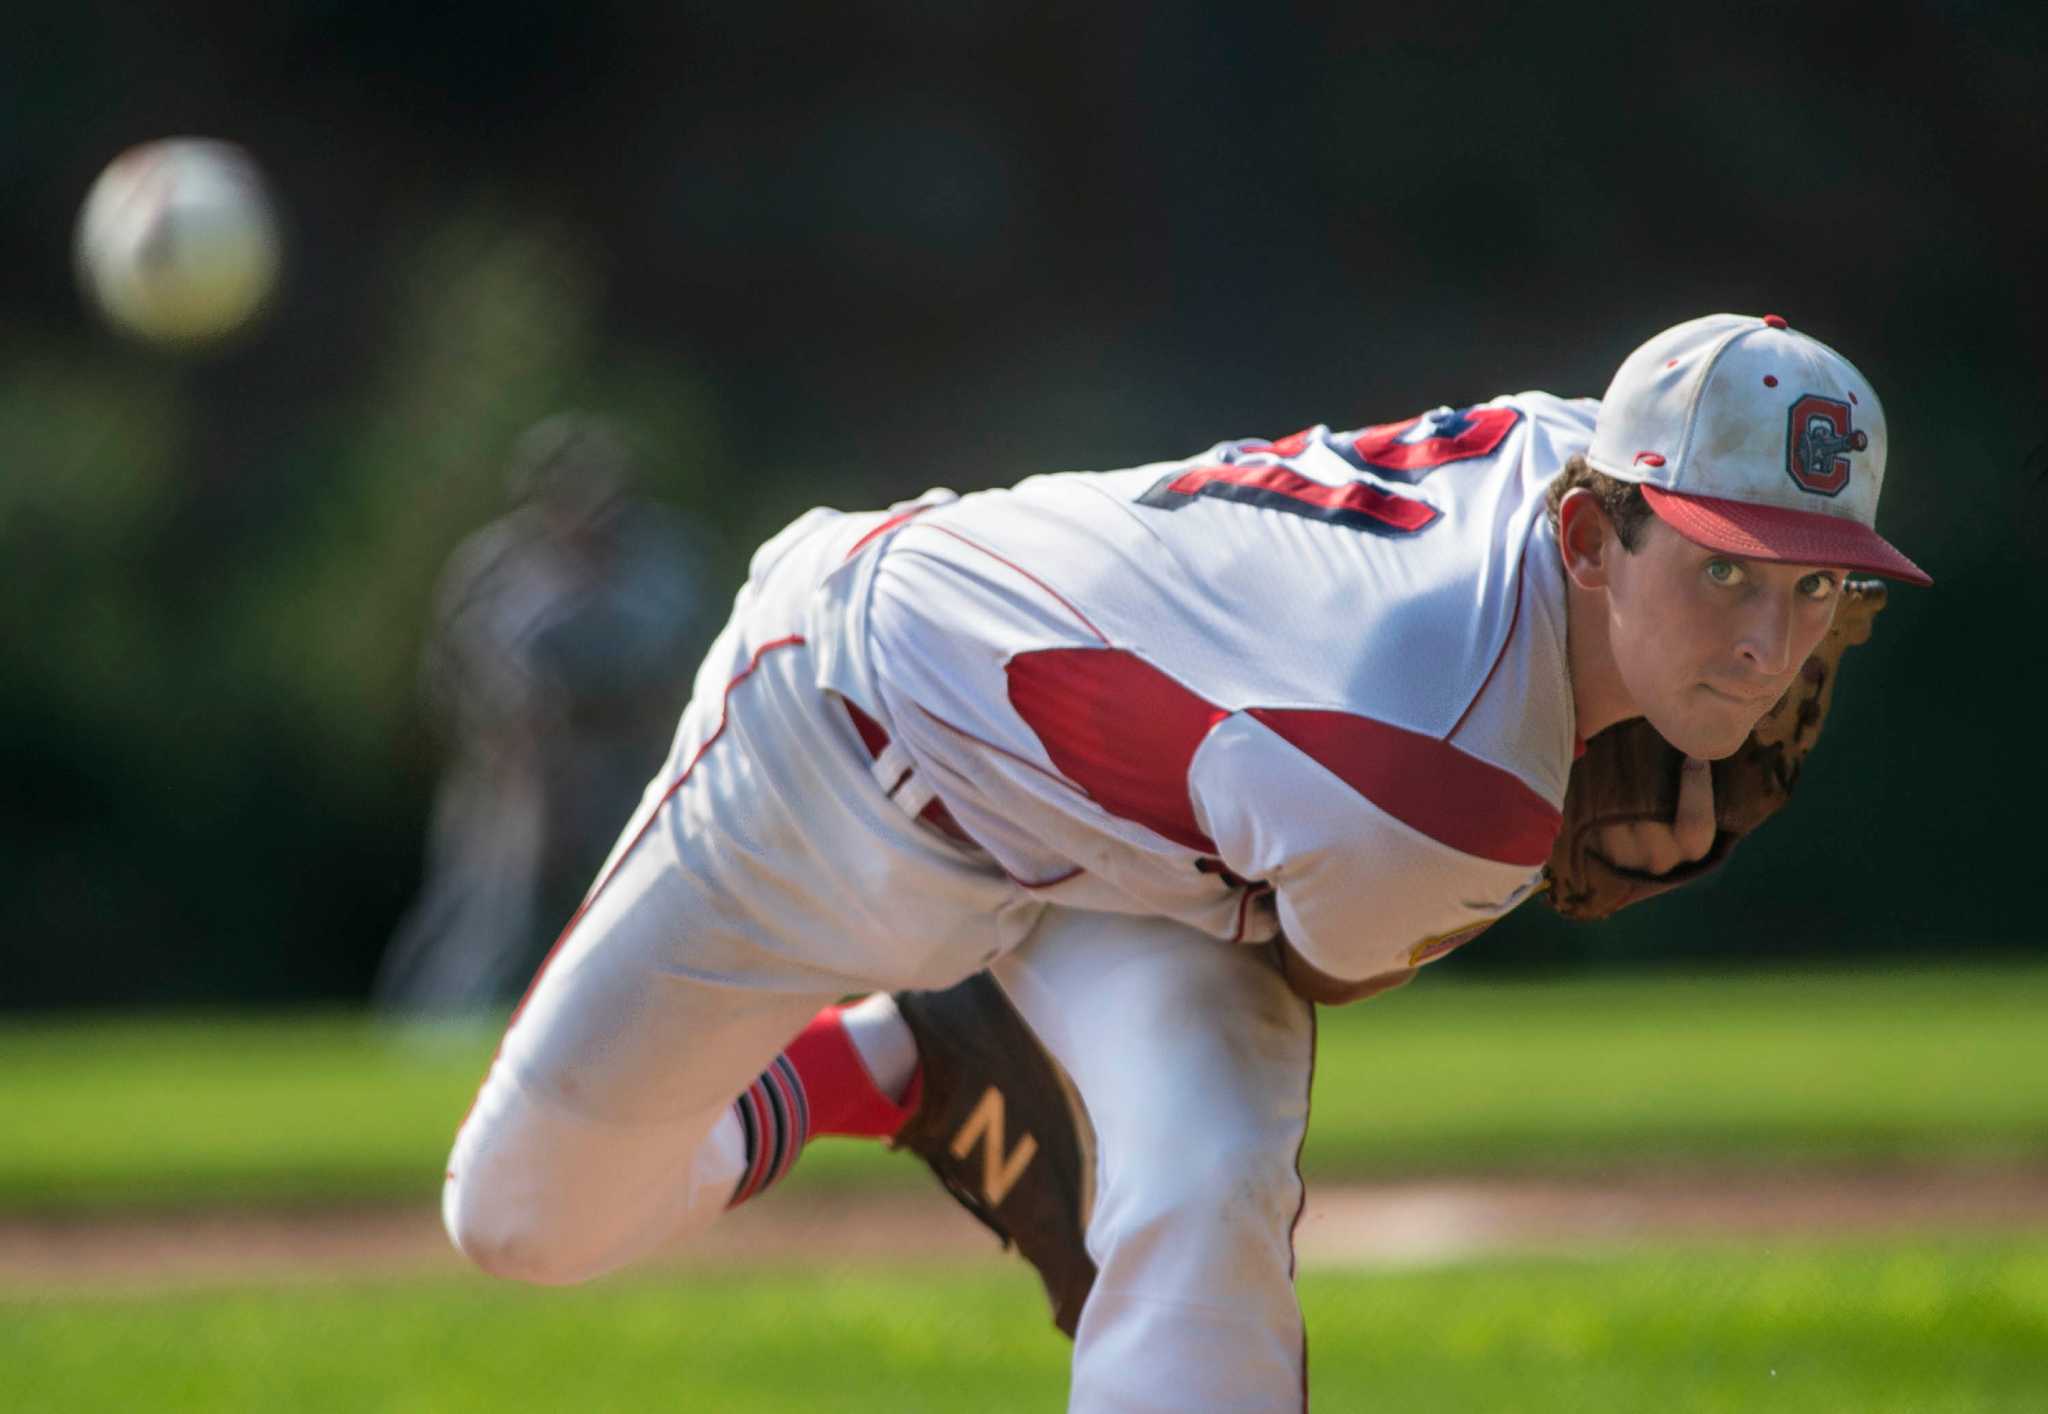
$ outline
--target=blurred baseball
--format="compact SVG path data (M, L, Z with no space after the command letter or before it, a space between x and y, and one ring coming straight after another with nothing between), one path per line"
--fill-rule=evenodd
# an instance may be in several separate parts
M178 136L145 144L119 154L94 182L81 211L74 243L78 274L87 296L114 327L149 341L170 344L198 344L231 333L253 320L275 285L281 261L281 238L274 209L256 164L241 147L222 141Z

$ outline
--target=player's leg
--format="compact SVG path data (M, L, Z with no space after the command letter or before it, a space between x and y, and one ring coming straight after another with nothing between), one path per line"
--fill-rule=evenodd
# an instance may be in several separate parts
M753 801L744 822L716 818L733 800L703 801L704 794L743 797L734 784L774 770L747 752L748 709L739 708L727 735L675 788L653 787L595 888L514 1018L451 1155L444 1190L444 1217L455 1245L485 1270L514 1279L551 1283L585 1280L701 1230L733 1203L758 1196L787 1173L808 1137L822 1133L892 1134L909 1112L900 1104L916 1066L915 1052L886 995L857 1009L832 1006L850 980L781 946L788 937L831 949L835 908L787 881L756 880L773 902L732 898L721 848L744 825L752 834L742 845L750 873L768 871L782 828L772 801ZM831 814L812 792L808 824L815 829Z
M772 1122L802 1119L801 1095L777 1082L777 1054L825 1004L853 992L952 982L1022 935L1039 906L999 872L973 861L891 803L841 701L817 687L818 665L800 632L811 585L844 548L805 539L802 524L763 552L731 622L714 645L670 757L516 1016L451 1157L443 1212L457 1245L485 1268L534 1281L572 1281L600 1273L712 1221L739 1187L755 1192L780 1169L803 1137ZM842 538L857 527L814 517L808 522Z
M884 1139L900 1130L915 1108L916 1049L886 992L850 1006L824 1006L736 1099L677 1119L607 1122L570 1106L538 1098L509 1071L487 1083L451 1161L443 1196L446 1221L457 1246L495 1276L546 1283L572 1282L610 1270L665 1242L681 1241L708 1226L722 1211L760 1197L786 1176L809 1141L825 1134ZM783 1021L732 1031L704 1027L678 1012L678 1027L736 1055L760 1044L759 1035L782 1035ZM785 1020L810 1002L793 999L787 1010L776 1008Z
M1306 1129L1314 1047L1314 1010L1287 991L1268 949L1226 945L1175 923L1053 909L1023 947L993 968L1011 998L1072 1079L1093 1121L1099 1168L1087 1247L1099 1270L1076 1334L1071 1408L1076 1411L1269 1410L1301 1407L1305 1396L1304 1332L1293 1284L1293 1229L1304 1196L1296 1162Z
M444 1220L458 1249L493 1275L544 1283L574 1282L601 1274L706 1226L724 1209L751 1160L732 1105L827 996L728 986L677 974L667 965L672 941L705 902L686 877L666 866L660 849L629 851L571 928L512 1023L451 1153L443 1193Z
M712 1140L721 1152L739 1154L744 1159L728 1205L735 1206L759 1197L789 1173L810 1140L824 1135L886 1140L902 1129L916 1110L920 1070L916 1043L888 993L877 993L859 1002L822 1008L742 1094L714 1130Z

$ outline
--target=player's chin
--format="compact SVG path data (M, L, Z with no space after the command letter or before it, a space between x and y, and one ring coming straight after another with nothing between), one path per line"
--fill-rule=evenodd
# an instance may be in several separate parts
M1687 704L1686 709L1652 715L1651 722L1670 745L1692 758L1718 761L1732 755L1742 747L1763 713L1746 705L1732 706L1724 700Z

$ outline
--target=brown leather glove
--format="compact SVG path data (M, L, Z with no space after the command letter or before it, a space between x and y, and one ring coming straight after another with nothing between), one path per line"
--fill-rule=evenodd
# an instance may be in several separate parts
M1546 868L1548 901L1561 915L1578 920L1594 920L1690 881L1717 867L1739 841L1788 802L1806 755L1814 747L1830 704L1841 659L1848 647L1868 641L1876 614L1886 604L1886 587L1876 580L1847 579L1832 625L1794 683L1733 755L1712 764L1716 836L1708 855L1664 874L1652 875L1617 866L1598 854L1599 833L1610 825L1673 820L1684 757L1641 718L1617 724L1594 737L1572 771L1563 813L1563 826Z

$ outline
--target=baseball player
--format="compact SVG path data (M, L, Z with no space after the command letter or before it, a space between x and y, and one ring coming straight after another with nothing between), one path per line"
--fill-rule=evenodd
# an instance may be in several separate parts
M422 673L427 705L452 749L436 794L423 890L385 951L372 992L380 1007L413 1016L478 1012L515 1001L585 888L653 764L662 760L678 707L688 699L691 659L709 636L700 549L686 521L637 491L634 457L620 431L588 414L564 412L528 428L516 444L510 476L513 510L463 540L442 572Z
M698 1229L772 1185L821 1132L909 1139L944 1107L942 1178L978 1212L1008 1214L1025 1188L1083 1259L1032 1252L1075 1343L1070 1407L1087 1411L1282 1409L1305 1402L1306 1356L1291 1253L1318 1002L1350 1001L1400 984L1536 892L1560 832L1574 759L1603 728L1640 718L1689 759L1673 819L1630 825L1610 845L1639 874L1682 868L1715 845L1707 762L1739 752L1828 632L1851 569L1928 582L1873 529L1886 445L1879 399L1846 359L1775 317L1712 316L1662 332L1628 357L1600 402L1528 392L1358 430L1222 443L1186 461L1044 477L964 498L937 491L883 513L810 512L760 549L656 779L512 1021L450 1157L443 1212L455 1245L488 1272L536 1282L579 1282Z

